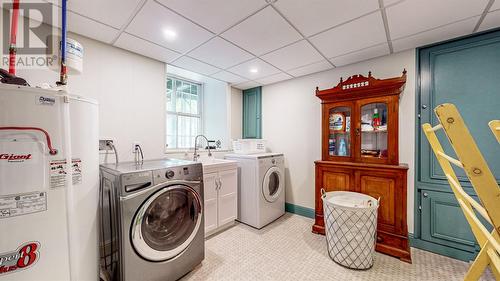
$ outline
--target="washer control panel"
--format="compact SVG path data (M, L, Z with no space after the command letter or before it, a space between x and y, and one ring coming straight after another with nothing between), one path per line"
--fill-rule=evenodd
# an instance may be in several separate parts
M154 184L157 184L173 180L181 180L198 181L202 181L202 164L197 164L195 165L191 165L174 167L165 169L155 170L153 172L153 178Z

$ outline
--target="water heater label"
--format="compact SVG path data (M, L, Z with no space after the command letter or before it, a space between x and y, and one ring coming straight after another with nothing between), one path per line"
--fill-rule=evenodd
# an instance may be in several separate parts
M0 253L0 277L7 274L12 273L18 272L29 268L36 264L40 256L39 251L40 247L40 243L32 241L33 242L29 242L21 244L17 249L8 252Z
M77 158L73 158L72 161L72 179L73 185L77 185L82 183L82 163L81 159Z
M49 165L50 177L50 188L62 188L66 186L66 181L67 167L66 160L64 159L62 160L56 160L50 161Z
M49 105L51 106L55 104L56 103L56 99L54 97L44 96L36 96L36 103L39 105Z
M47 210L47 192L38 192L0 196L0 219L24 215L45 211Z

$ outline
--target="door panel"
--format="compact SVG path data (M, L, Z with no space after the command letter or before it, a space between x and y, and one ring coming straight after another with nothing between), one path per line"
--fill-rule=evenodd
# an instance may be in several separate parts
M219 208L218 221L218 225L221 226L227 223L235 220L237 216L237 171L235 168L234 170L224 171L219 172L219 174L221 185L219 191L219 203L218 201Z
M253 89L244 90L243 93L243 138L261 138L261 87L251 88Z
M218 216L217 211L218 208L217 203L217 187L215 182L217 177L217 173L211 173L207 174L204 174L204 199L205 221L205 234L217 228L217 220Z
M395 208L396 200L395 195L396 193L395 188L396 179L393 177L376 175L376 176L368 174L359 174L359 182L360 192L371 196L376 199L380 198L380 205L378 211L378 219L379 225L382 224L382 227L386 227L392 230L395 228L396 223Z
M458 204L454 195L449 193L426 190L422 190L422 195L421 199L422 207L422 239L431 242L453 247L472 252L475 252L475 239L469 225L466 220Z
M352 175L352 171L343 171L340 169L333 171L327 170L323 172L323 182L324 188L326 192L333 191L350 191L351 182L350 182Z

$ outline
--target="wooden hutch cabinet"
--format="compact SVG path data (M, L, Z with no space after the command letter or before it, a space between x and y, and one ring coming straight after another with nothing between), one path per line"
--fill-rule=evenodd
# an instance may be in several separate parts
M312 228L313 233L325 234L322 202L320 191L322 187L327 191L350 191L363 193L380 199L376 250L397 257L406 262L411 262L407 225L407 165L399 163L398 150L398 126L399 96L405 87L406 79L406 69L401 77L386 79L376 79L369 73L368 77L357 75L351 76L345 81L341 78L340 83L334 88L323 90L316 89L316 96L322 100L322 161L315 161L315 223Z

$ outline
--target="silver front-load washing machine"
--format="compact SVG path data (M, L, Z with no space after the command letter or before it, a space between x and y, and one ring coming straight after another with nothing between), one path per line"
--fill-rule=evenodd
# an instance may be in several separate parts
M125 281L150 280L177 280L190 271L204 259L203 195L202 164L182 160L164 159L147 161L140 164L133 162L101 165L100 173L101 181L100 203L101 225L101 275L105 279Z

